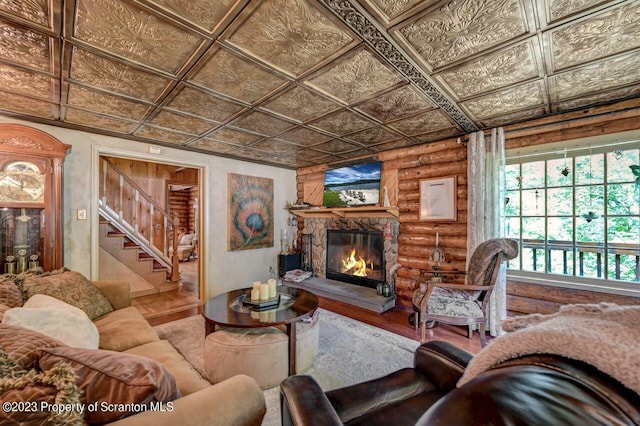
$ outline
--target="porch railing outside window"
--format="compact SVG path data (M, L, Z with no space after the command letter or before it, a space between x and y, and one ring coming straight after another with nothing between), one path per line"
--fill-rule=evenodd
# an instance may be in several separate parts
M589 147L545 155L539 154L508 159L506 168L507 190L505 204L507 235L521 241L521 255L508 264L509 269L540 273L592 278L610 281L640 282L640 188L635 184L636 177L629 166L640 164L640 143L624 144L622 150L614 146L594 148Z

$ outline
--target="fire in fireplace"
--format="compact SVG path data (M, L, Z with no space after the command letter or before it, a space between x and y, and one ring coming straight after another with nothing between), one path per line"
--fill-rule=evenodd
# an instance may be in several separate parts
M327 278L355 284L376 289L377 284L385 281L384 246L383 235L381 231L347 230L327 230L327 251L326 274Z

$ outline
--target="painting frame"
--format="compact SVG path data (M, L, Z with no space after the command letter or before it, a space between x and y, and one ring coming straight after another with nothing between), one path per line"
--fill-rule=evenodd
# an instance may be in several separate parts
M455 175L447 177L432 179L421 179L419 185L420 194L419 213L419 219L426 221L457 221L457 180Z
M228 220L227 247L228 251L235 251L274 247L274 179L244 175L233 173L228 173Z

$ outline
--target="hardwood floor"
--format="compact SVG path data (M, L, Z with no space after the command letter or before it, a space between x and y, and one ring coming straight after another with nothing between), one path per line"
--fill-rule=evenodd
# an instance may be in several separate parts
M186 262L181 264L182 282L178 290L134 298L131 303L138 308L146 319L153 325L157 325L200 314L200 308L201 303L197 297L197 279L193 279L193 273L185 272L192 268L197 271L196 262ZM414 327L410 325L408 319L410 312L395 308L381 314L319 296L320 307L368 324L418 341L419 337L419 331L415 331ZM441 324L434 328L427 330L427 340L443 340L448 341L472 353L477 353L480 349L480 339L476 332L470 340L467 336L465 328Z

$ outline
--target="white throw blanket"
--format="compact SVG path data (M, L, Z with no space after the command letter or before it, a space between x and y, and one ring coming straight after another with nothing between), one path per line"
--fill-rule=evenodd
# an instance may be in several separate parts
M505 319L502 323L503 329L509 333L496 339L473 358L459 382L458 387L463 385L481 373L504 361L530 354L552 354L585 362L614 378L630 389L640 394L640 306L622 306L606 303L599 304L571 305L563 306L558 313L547 315L535 314Z

